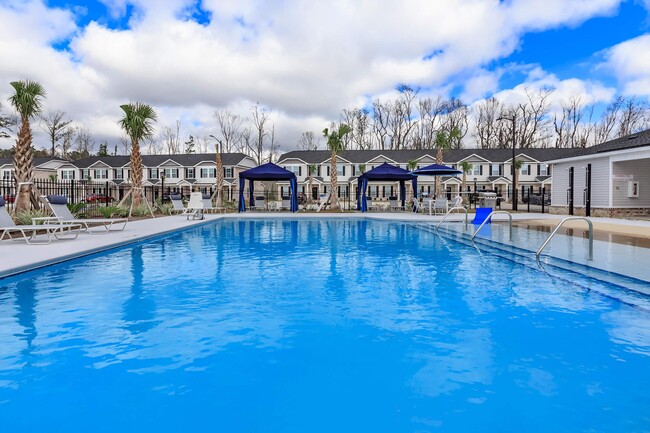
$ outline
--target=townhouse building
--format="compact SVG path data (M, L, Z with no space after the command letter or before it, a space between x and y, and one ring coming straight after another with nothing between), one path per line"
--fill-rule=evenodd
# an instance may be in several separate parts
M442 152L444 164L459 169L461 162L471 163L471 170L467 173L465 190L461 192L462 176L446 176L441 179L444 191L449 197L464 192L494 191L506 200L512 195L512 149L457 149ZM437 150L346 150L337 155L337 178L339 186L338 197L356 197L357 179L363 172L368 171L386 162L408 170L411 161L419 168L436 163ZM296 174L300 191L315 198L320 194L329 192L331 175L331 152L324 151L292 151L281 155L277 164ZM549 192L552 178L551 168L547 161L572 154L574 149L545 149L531 148L516 150L516 160L522 160L522 165L517 177L517 185L524 190L532 188L536 193L545 187ZM396 183L374 183L369 186L369 195L374 198L384 199L396 194L397 188ZM418 194L435 194L435 178L431 176L419 176L418 181ZM308 192L309 174L309 166L315 169L312 178L312 189ZM287 186L281 185L281 195Z

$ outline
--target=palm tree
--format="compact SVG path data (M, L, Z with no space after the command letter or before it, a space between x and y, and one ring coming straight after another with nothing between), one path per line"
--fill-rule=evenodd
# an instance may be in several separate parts
M345 135L351 132L351 128L346 124L340 124L338 128L334 128L333 124L331 132L327 127L323 131L324 137L327 138L327 146L331 153L330 185L331 189L330 196L330 206L332 209L336 209L340 208L338 201L337 164L336 157L339 152L343 151L344 147L343 139Z
M309 164L307 168L308 170L308 175L309 177L308 182L308 186L307 203L312 203L313 201L312 192L313 176L317 170L317 166L314 164Z
M462 181L462 186L461 188L462 192L466 192L466 185L467 173L471 172L473 168L472 164L466 161L462 161L459 165L459 167L463 174ZM466 202L467 198L466 196L463 196L463 202Z
M157 116L153 108L146 104L137 102L119 106L125 112L124 116L118 123L130 138L132 146L130 163L131 175L132 199L132 204L136 207L142 205L142 157L139 146L140 141L152 137L154 132L153 124L156 120Z
M45 97L45 91L42 85L36 82L28 80L22 80L10 83L14 90L14 94L10 96L9 100L10 104L14 107L21 119L21 125L17 136L14 157L14 175L16 182L28 182L32 180L33 162L32 134L30 123L30 119L39 114L42 110L41 100ZM17 204L15 212L19 212L28 211L30 207L30 190L28 186L23 186L18 193Z
M443 150L450 149L452 144L454 140L460 137L460 131L456 128L452 128L449 132L445 131L440 131L436 134L435 141L435 146L438 151L436 158L436 164L443 165ZM436 196L439 196L441 194L442 186L442 181L440 177L436 176L435 182L435 186Z

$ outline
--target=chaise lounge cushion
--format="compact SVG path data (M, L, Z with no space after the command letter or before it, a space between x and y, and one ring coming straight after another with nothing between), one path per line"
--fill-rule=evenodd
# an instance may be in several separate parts
M204 200L211 199L211 195L209 194L202 194L202 199Z
M5 202L4 198L0 196L0 207L1 207L5 206Z
M59 195L49 195L48 194L47 199L50 204L61 205L66 205L67 203L67 199L65 196Z
M182 198L183 197L179 194L170 194L170 199L173 200L181 200Z

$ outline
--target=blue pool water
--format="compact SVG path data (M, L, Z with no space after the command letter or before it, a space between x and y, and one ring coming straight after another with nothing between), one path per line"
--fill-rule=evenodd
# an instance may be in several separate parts
M333 221L248 221L230 220L183 232L154 241L0 280L0 432L435 432L650 432L650 313L587 289L591 282L567 273L567 278L553 279L535 269L438 237L416 226L360 220Z

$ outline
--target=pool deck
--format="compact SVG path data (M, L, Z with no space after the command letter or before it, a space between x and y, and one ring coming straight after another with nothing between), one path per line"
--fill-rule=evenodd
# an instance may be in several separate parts
M234 213L222 215L207 215L205 220L188 220L183 216L160 217L129 222L124 231L99 231L95 234L81 233L76 240L54 240L48 245L29 245L22 241L0 241L0 277L12 275L52 264L130 244L158 236L223 219L267 219L271 218L300 219L318 219L363 218L379 220L431 223L442 220L442 215L434 216L409 213L262 213L247 212L242 214ZM608 233L613 233L645 239L650 239L650 221L623 220L607 218L591 218L595 230ZM609 241L607 251L615 251L603 258L603 269L620 269L617 257L624 249L626 252L621 259L622 264L627 263L626 269L631 269L628 275L640 278L632 269L646 267L641 265L650 254L650 249L621 245L610 248ZM512 215L517 224L537 226L555 226L563 216L545 214L523 213ZM562 258L562 247L548 248L549 255L556 255ZM578 229L586 225L581 221L572 221L567 223L567 227ZM562 236L568 242L584 243L582 237ZM493 221L507 221L507 215L494 215ZM465 217L461 214L456 214L447 220L461 221ZM650 273L646 279L641 274L643 280L650 281ZM469 214L469 220L473 219L473 214Z

